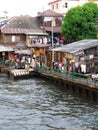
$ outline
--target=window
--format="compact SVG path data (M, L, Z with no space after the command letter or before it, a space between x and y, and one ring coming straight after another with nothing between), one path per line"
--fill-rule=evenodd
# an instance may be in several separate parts
M12 38L12 42L15 42L15 36L13 34Z
M25 40L25 35L6 35L5 37L5 41L6 43L9 42L24 42Z
M68 3L65 3L65 8L69 7L68 6Z
M5 40L6 44L7 42L11 42L12 41L12 37L10 35L6 35L5 38Z
M54 10L54 5L52 5L52 10Z
M58 9L58 2L56 5L56 9Z

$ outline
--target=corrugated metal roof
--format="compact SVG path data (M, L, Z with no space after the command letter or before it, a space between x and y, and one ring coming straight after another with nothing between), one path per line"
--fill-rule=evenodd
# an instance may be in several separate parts
M83 50L87 50L86 49L98 46L98 39L85 39L87 40L82 40L68 44L61 47L56 48L54 49L50 49L52 50L62 52L66 52L73 53L73 54Z

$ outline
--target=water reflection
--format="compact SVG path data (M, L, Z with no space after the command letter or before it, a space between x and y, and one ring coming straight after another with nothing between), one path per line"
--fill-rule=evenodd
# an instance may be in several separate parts
M60 89L52 84L42 79L32 78L34 79L23 80L19 80L15 81L13 80L7 79L6 75L0 75L0 125L0 129L3 130L13 130L11 129L18 130L16 129L25 130L97 130L98 128L98 105L93 103L93 104L86 102L82 99L74 96L70 94L64 90Z

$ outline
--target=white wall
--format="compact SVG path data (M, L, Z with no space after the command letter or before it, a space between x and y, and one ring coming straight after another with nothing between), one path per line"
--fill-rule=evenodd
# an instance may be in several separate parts
M81 6L82 5L85 3L91 1L89 0L50 0L49 4L50 2L54 2L50 4L49 7L52 11L53 10L58 13L61 13L65 15L68 10L73 7L75 7L79 5ZM98 0L94 0L96 1L94 2L98 4ZM67 7L66 9L65 4L66 2L68 6ZM58 10L56 7L57 3L58 5ZM54 4L54 10L52 7Z

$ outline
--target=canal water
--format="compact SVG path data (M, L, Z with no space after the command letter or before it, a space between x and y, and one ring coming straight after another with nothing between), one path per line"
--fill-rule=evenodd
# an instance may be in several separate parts
M64 90L63 90L49 82L44 80L45 79L36 78L20 80L16 80L9 79L4 75L0 75L0 130L98 130L98 104L88 102L78 97L72 95Z

